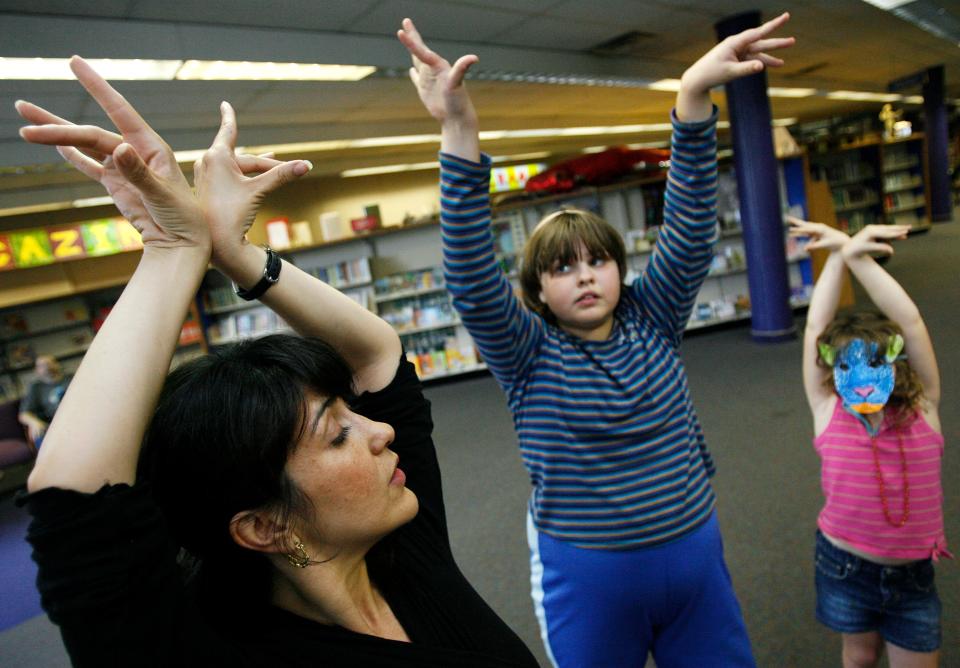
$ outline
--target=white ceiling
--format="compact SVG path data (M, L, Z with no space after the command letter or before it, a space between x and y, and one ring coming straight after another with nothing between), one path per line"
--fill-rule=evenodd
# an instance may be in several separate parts
M199 149L208 144L218 121L218 102L229 99L238 111L242 144L253 145L436 132L404 74L410 62L394 35L402 17L411 16L434 49L451 58L471 51L481 56L475 75L505 72L652 78L676 77L715 41L714 22L737 12L759 9L769 18L785 7L768 0L490 0L315 0L253 1L62 0L0 1L0 56L64 56L223 59L370 64L382 69L376 76L354 83L198 82L118 82L117 87L176 149ZM793 15L787 32L799 38L783 70L769 74L770 85L883 91L889 81L935 64L946 64L948 91L960 92L960 47L858 0L800 0L789 7ZM660 122L666 119L674 95L641 89L517 83L474 79L469 83L485 130ZM104 123L104 117L75 82L2 81L0 91L0 209L98 194L58 164L51 149L27 145L16 135L21 123L11 104L18 98L29 99L79 123ZM310 155L321 175L346 168L432 159L436 145ZM774 117L822 118L880 106L809 98L772 100ZM510 153L540 149L569 152L598 142L590 138L553 138L484 145L491 152ZM632 30L642 34L624 55L598 55L590 49ZM939 2L945 12L960 18L960 1ZM662 136L619 136L616 142L647 141Z

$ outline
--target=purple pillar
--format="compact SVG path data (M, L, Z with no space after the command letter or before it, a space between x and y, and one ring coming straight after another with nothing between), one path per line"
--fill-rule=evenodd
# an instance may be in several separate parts
M944 66L940 65L926 69L923 86L926 137L927 141L929 179L931 203L931 222L944 222L952 220L952 211L950 187L948 172L948 132L947 113L944 97Z
M784 240L784 231L779 192L778 167L774 152L771 128L771 114L768 96L766 75L765 71L732 81L725 86L726 97L734 149L734 158L747 264L752 316L751 336L757 342L775 342L795 338L796 331L789 303L789 283ZM729 36L761 24L760 11L751 11L727 17L714 25L719 40Z

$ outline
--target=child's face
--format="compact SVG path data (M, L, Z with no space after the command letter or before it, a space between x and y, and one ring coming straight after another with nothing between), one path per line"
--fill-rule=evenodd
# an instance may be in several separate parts
M600 340L607 338L612 327L613 313L619 301L621 284L619 268L613 259L593 257L581 243L578 250L578 258L567 263L555 262L551 268L540 275L541 291L539 297L555 316L560 328L583 339Z

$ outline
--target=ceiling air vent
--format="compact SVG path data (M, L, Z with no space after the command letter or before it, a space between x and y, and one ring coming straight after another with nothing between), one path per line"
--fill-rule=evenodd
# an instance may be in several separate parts
M611 39L598 44L588 49L591 54L603 56L631 56L642 55L648 52L651 40L657 36L655 34L636 30L623 33Z

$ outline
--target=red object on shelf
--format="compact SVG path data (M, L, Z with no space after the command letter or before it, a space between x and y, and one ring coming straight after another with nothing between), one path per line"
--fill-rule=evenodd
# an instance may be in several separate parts
M199 324L193 320L189 320L184 323L181 330L179 338L179 345L186 345L200 342L202 339L202 333Z
M112 306L104 306L99 308L97 314L92 318L91 325L94 332L97 333L104 323L112 308Z
M358 218L351 219L350 224L354 233L366 232L378 229L380 220L377 216L370 215Z
M530 178L527 182L525 188L528 192L565 192L580 184L597 185L609 182L622 175L632 171L642 162L653 167L653 171L659 171L661 162L669 160L670 151L666 149L643 149L631 150L624 147L614 147L602 152L579 157L559 163L545 171Z

